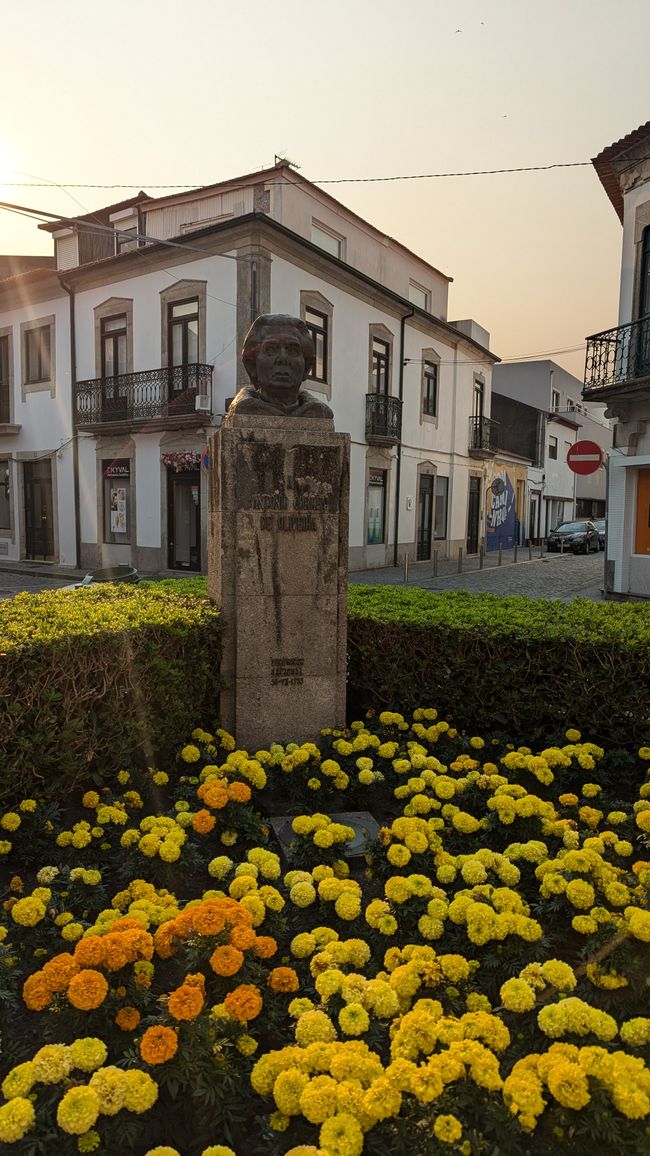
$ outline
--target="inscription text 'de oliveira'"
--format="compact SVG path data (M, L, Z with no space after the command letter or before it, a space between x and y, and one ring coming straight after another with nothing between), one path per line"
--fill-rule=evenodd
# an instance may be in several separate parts
M317 526L315 520L310 514L272 514L266 513L261 516L260 523L260 529L270 531L317 531Z
M285 658L271 658L271 686L294 686L303 684L303 677L304 659L299 657L295 657Z

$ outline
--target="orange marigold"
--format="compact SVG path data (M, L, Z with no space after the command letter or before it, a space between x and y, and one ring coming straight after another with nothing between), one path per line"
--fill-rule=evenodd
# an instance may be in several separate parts
M125 1006L119 1010L115 1018L116 1025L123 1031L131 1031L135 1029L140 1022L141 1018L140 1012L134 1007L130 1006Z
M60 953L44 964L40 972L51 993L65 991L71 979L80 969L78 963L70 953Z
M175 929L174 921L167 921L158 927L154 935L154 944L157 954L163 959L169 959L175 952L175 947L174 943Z
M225 928L226 922L225 914L219 905L217 901L209 901L191 909L192 921L192 927L199 935L212 936L219 934Z
M178 1047L178 1039L176 1031L163 1025L158 1025L147 1029L140 1042L140 1053L143 1060L152 1065L164 1063L175 1055Z
M168 1001L168 1010L171 1016L178 1021L194 1019L201 1011L204 1005L204 995L199 987L183 984L170 994Z
M209 961L210 965L215 973L222 976L231 976L237 973L240 969L244 961L244 954L239 950L229 945L223 945L216 948L212 954Z
M209 783L203 795L203 801L208 808L215 809L222 809L228 804L228 795L227 790L220 784Z
M270 973L268 980L268 986L273 990L277 992L293 992L298 990L299 986L298 976L295 970L290 967L281 966L273 969Z
M231 992L227 994L224 1000L224 1006L230 1017L241 1022L246 1022L257 1017L262 1009L263 1001L258 989L253 984L244 984L238 986Z
M52 993L41 972L37 972L25 980L22 991L23 999L26 1005L30 1010L41 1011L48 1007L52 999Z
M257 936L256 940L253 946L253 953L260 959L264 959L272 957L277 951L277 942L272 936Z
M102 966L105 960L106 950L104 940L105 937L94 935L80 939L75 946L74 953L75 962L82 968Z
M81 1010L91 1010L101 1006L108 992L108 984L104 976L98 971L91 969L83 969L71 979L67 993L69 1001L73 1006Z
M206 809L201 809L192 817L192 827L198 834L205 835L212 831L216 824L216 818Z
M230 799L240 804L244 804L250 801L252 792L248 784L238 781L234 781L228 787L228 795Z
M249 927L239 926L232 929L230 937L230 941L231 945L241 950L245 950L254 946L257 938L255 931Z

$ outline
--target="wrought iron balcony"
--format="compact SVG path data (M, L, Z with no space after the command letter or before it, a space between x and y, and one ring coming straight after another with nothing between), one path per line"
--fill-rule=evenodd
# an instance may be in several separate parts
M487 458L495 454L498 448L498 442L497 433L500 423L489 418L474 415L469 418L469 452L470 456L481 458Z
M402 402L399 398L384 394L374 392L366 395L366 439L369 443L382 444L394 444L399 442L401 436Z
M583 393L586 397L590 391L612 390L650 378L650 314L634 322L598 333L587 338L586 362Z
M197 414L196 397L210 397L213 366L200 364L187 364L77 382L75 389L75 413L78 426L101 425L115 423L131 423L155 419L170 419Z

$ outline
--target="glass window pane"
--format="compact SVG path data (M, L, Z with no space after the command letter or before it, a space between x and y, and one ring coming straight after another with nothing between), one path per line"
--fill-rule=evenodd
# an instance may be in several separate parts
M340 259L341 255L342 242L340 238L312 223L311 235L311 239L314 244Z
M198 299L193 299L189 301L171 305L171 313L173 318L177 318L198 315Z
M189 322L186 327L187 337L187 363L198 363L198 319Z
M174 325L172 328L172 356L171 361L172 365L179 365L183 364L183 329L181 325Z

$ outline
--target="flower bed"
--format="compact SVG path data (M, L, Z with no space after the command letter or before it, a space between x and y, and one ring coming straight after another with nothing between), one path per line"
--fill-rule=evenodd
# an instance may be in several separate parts
M226 732L195 730L171 767L121 771L98 792L89 783L75 810L24 797L0 815L4 910L0 923L1 1141L25 1156L56 1151L201 1156L339 1156L456 1153L473 1156L608 1152L635 1155L648 1149L650 1114L650 1030L646 987L650 938L650 747L635 755L637 790L618 796L632 778L617 778L603 750L571 729L535 752L494 738L459 733L432 709L419 709L409 720L389 711L308 743L243 753ZM337 813L369 810L380 823L379 836L358 859L344 857L353 832ZM270 819L292 813L295 839L285 861Z

